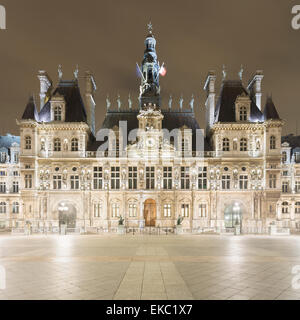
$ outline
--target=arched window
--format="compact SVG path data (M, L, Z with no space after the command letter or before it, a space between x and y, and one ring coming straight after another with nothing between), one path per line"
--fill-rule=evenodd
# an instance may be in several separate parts
M287 153L288 152L284 151L282 153L282 161L285 162L287 161Z
M245 106L241 106L243 107L240 107L239 111L239 115L240 121L247 121L247 108Z
M77 138L73 138L71 142L71 150L74 151L78 151L78 139Z
M5 202L1 202L0 205L0 214L5 214L6 212L6 203Z
M295 213L300 214L300 202L296 202L295 205Z
M247 151L247 139L246 138L242 138L240 141L240 151Z
M283 202L282 205L282 213L284 214L289 213L289 206L288 202Z
M12 213L16 214L19 213L19 203L17 202L13 202L12 211Z
M111 207L112 209L112 210L111 214L112 218L116 218L120 216L119 214L120 212L120 205L117 203L113 203Z
M25 149L27 150L31 150L32 146L32 140L30 136L26 136L25 139Z
M57 151L61 151L61 140L59 138L55 138L54 141L54 151L59 152Z
M271 136L270 139L270 149L272 150L276 149L276 140L275 136Z
M230 151L230 143L228 138L223 138L223 143L222 145L223 151Z
M56 106L54 109L54 121L61 121L62 119L62 108L60 106Z

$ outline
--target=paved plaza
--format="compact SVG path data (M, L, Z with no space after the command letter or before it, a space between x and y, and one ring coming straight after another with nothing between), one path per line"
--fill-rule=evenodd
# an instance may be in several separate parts
M125 299L129 300L142 299L150 300L163 299L262 299L273 300L277 299L300 300L300 290L292 289L292 268L300 263L300 236L275 237L267 236L237 236L187 235L178 236L170 235L165 236L115 235L87 236L19 236L1 235L0 240L0 264L6 268L6 290L0 290L0 299L89 299L114 300Z

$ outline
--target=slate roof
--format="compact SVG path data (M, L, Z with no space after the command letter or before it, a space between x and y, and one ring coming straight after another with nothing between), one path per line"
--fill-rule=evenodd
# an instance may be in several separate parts
M225 80L222 85L220 96L218 100L216 105L215 116L215 122L236 122L235 108L235 104L237 97L243 93L250 97L251 101L250 110L250 122L264 121L264 118L262 113L259 109L254 101L249 95L248 91L243 87L242 81L238 80Z
M34 120L38 121L38 115L35 102L33 97L32 95L29 99L22 117L23 120Z
M18 143L20 146L20 137L18 136L14 136L10 134L5 135L7 136L0 136L0 148L4 148L9 149L12 145L14 143Z
M162 110L164 117L162 124L162 128L171 131L182 127L185 125L189 128L193 130L193 150L196 143L196 137L195 130L200 128L199 124L195 118L194 112L190 111L191 112L170 111ZM133 111L121 111L107 112L106 116L104 120L101 128L111 129L115 126L119 126L119 121L127 121L127 135L131 130L140 128L139 127L138 121L137 117L140 111L135 110ZM92 140L89 146L89 151L96 151L97 149L103 142ZM205 150L212 150L207 140L205 140Z
M266 103L264 111L264 118L265 120L274 119L280 119L279 115L273 102L272 97L268 97Z
M86 111L77 80L68 81L64 80L61 80L51 96L49 100L54 96L60 95L64 97L66 104L66 111L65 122L87 122L87 116ZM50 101L48 101L41 110L39 114L39 121L44 122L50 122L51 118Z

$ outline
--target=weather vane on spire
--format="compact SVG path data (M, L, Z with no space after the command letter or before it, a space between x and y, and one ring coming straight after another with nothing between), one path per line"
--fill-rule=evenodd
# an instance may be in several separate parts
M151 22L151 20L150 23L148 23L147 27L148 25L148 30L151 35L153 30L153 26Z

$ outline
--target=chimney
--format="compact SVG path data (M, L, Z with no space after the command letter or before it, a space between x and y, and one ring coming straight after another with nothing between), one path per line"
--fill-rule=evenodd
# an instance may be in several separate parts
M207 93L207 99L205 103L206 109L206 136L208 136L209 132L212 127L214 122L215 104L215 86L216 76L215 71L209 71L205 84L204 89Z
M86 90L85 94L85 98L87 113L87 122L90 128L92 133L95 135L95 108L96 104L94 98L94 92L97 90L96 83L93 76L90 71L86 71L85 74Z
M250 93L250 97L255 99L256 104L260 111L262 109L261 102L262 92L261 87L261 83L264 77L263 72L264 71L259 70L258 69L252 79L249 83L247 89L248 89Z
M40 110L42 109L46 102L46 96L50 88L51 90L52 86L52 81L49 77L47 73L45 71L41 70L38 74L38 78L40 81Z

